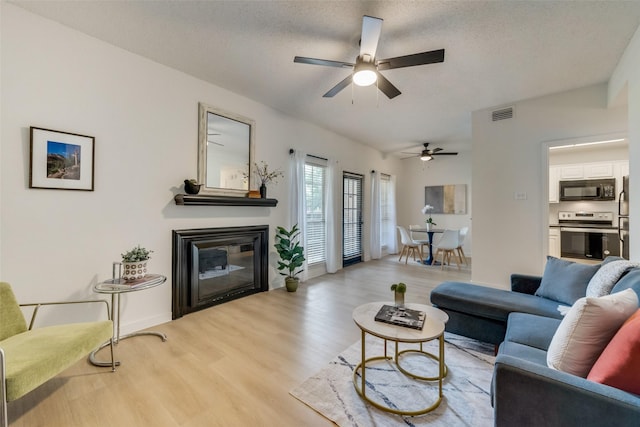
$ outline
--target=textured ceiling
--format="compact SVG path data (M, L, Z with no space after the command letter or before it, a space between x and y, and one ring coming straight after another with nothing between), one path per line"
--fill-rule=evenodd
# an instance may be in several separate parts
M135 53L184 72L389 153L413 147L425 141L448 150L464 150L471 138L471 111L607 81L640 22L640 1L193 1L10 1L23 8ZM444 63L391 70L381 72L403 93L391 101L374 88L348 87L333 98L322 98L324 93L348 75L350 70L292 63L295 55L351 62L358 56L362 18L364 14L384 19L377 57L386 58L443 48L447 50Z

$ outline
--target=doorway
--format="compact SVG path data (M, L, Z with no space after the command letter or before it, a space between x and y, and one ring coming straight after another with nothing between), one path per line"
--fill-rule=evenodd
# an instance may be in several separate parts
M343 267L361 262L363 258L362 229L363 223L363 175L345 172L343 174Z
M619 195L623 187L623 177L629 175L628 144L627 135L614 134L546 142L544 151L546 162L548 181L548 201L545 205L543 224L548 224L548 237L545 254L560 258L569 256L567 251L561 248L567 247L567 242L562 242L561 222L567 224L573 213L578 212L582 215L594 213L607 218L611 217L611 224L605 224L610 228L617 228L619 223ZM560 182L573 181L587 181L589 180L615 180L615 200L596 201L592 200L573 200L561 191ZM616 236L616 245L620 244Z

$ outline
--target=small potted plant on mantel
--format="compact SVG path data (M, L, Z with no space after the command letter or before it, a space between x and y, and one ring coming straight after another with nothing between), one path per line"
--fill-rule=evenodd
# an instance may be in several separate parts
M267 163L261 160L260 163L254 163L254 174L258 179L260 183L259 191L261 198L267 198L267 184L272 182L277 184L277 179L284 177L284 173L281 170L277 169L269 171ZM247 173L242 173L246 182L249 176Z
M303 248L297 240L300 234L297 224L289 230L279 226L277 226L274 246L279 254L280 258L277 269L281 275L285 276L285 285L288 292L296 292L299 282L298 274L303 271L302 266L305 259Z
M126 281L131 281L144 278L147 272L147 262L150 258L150 253L154 252L147 249L139 245L132 249L122 254L121 253L122 258L123 268L122 278Z
M394 291L394 298L395 306L398 307L404 307L404 296L406 292L406 284L401 282L400 283L394 284L391 285L391 290Z

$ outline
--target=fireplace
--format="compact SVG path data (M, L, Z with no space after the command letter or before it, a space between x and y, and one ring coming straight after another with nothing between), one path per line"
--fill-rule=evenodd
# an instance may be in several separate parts
M173 320L186 314L245 296L268 290L268 241L269 229L267 225L259 226L235 227L177 230L173 230L173 268L172 313Z

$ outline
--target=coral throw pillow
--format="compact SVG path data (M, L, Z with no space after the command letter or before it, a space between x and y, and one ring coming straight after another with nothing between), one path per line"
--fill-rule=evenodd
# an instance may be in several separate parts
M636 394L640 394L640 308L622 326L597 360L586 379L611 386L626 391Z

